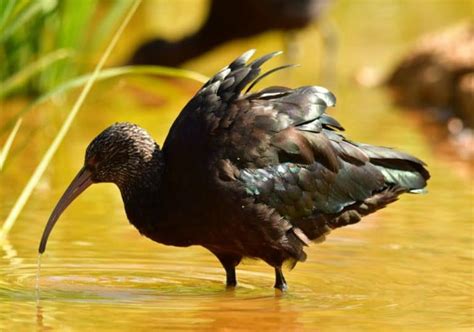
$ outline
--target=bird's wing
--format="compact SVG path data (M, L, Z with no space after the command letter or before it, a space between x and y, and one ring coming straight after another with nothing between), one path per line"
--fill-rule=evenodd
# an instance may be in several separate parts
M236 178L245 188L248 194L276 209L284 216L290 219L310 216L319 213L333 214L356 202L362 202L386 185L385 177L376 165L372 164L366 152L357 145L345 139L337 130L342 130L341 124L325 113L326 108L335 104L335 97L327 90L321 87L309 86L296 89L270 88L255 94L246 96L235 102L214 132L216 142L221 148L222 159L228 159L239 171Z
M335 96L324 87L308 86L292 89L281 87L271 87L255 93L241 93L247 85L251 87L267 74L258 77L261 65L278 53L272 53L246 64L253 52L247 52L218 73L201 89L180 114L167 139L171 143L182 141L174 151L182 151L186 146L190 156L189 162L197 164L204 153L192 155L196 151L205 151L205 156L212 156L217 161L221 178L239 183L255 200L275 209L289 220L314 216L320 214L337 214L352 204L366 201L388 187L401 186L407 191L420 189L424 187L429 176L421 161L411 156L390 149L354 143L344 138L340 132L344 129L335 119L325 113L326 109L335 105Z

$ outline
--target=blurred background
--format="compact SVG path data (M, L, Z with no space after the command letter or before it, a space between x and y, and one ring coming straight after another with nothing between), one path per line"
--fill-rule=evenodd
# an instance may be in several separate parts
M71 330L121 330L158 328L207 330L212 329L351 330L441 330L473 328L473 149L474 34L472 1L464 0L285 0L142 0L106 63L108 74L100 76L63 141L12 227L0 240L0 330L62 329ZM267 65L266 69L294 62L301 66L276 73L258 84L256 90L270 85L322 85L336 93L338 106L328 111L344 125L347 137L357 141L395 147L415 155L426 161L432 174L427 195L406 197L358 224L333 232L325 243L308 248L308 260L287 274L291 292L276 298L272 288L273 271L261 262L244 262L237 271L241 285L234 293L223 290L224 273L217 261L202 248L180 249L161 246L142 237L127 223L118 189L106 184L90 188L66 212L52 234L48 250L43 257L39 292L35 291L37 248L43 227L55 203L83 162L85 147L100 131L115 121L131 121L147 129L161 145L178 112L201 86L199 73L209 77L246 50L256 48L258 55L281 49L285 53ZM134 2L130 1L68 0L0 1L0 225L5 221L75 102L87 77L92 71ZM167 72L156 65L174 68Z

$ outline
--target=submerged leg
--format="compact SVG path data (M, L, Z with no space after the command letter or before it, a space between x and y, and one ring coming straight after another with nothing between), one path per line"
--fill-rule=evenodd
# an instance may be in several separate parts
M275 267L275 283L274 288L278 289L282 291L286 291L288 288L288 286L285 279L281 269L281 265L280 267Z
M223 266L226 272L226 286L229 287L234 287L238 284L237 283L235 268L240 262L242 258L243 257L231 254L214 253L219 260Z

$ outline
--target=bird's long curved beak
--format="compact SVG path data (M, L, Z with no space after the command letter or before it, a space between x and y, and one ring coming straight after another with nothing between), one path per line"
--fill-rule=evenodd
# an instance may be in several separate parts
M91 172L87 168L83 167L78 173L64 193L57 204L52 213L47 223L42 236L39 248L39 253L43 253L45 250L48 238L55 224L62 213L76 197L80 195L86 188L90 186L93 182L91 178Z

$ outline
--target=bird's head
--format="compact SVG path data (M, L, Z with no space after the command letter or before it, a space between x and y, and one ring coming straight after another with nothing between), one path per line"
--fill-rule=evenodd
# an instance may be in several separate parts
M86 149L84 168L90 174L90 178L93 183L106 182L111 182L116 184L120 187L138 176L144 165L153 159L158 147L152 137L143 129L136 125L128 123L116 123L106 129L95 138Z
M141 179L148 167L160 168L159 157L159 147L150 135L143 129L136 125L129 123L116 123L103 131L88 145L86 152L84 165L73 180L60 199L52 213L44 230L39 249L40 254L44 252L48 237L59 217L75 198L79 196L84 190L94 183L107 182L115 183L121 190L125 190Z

